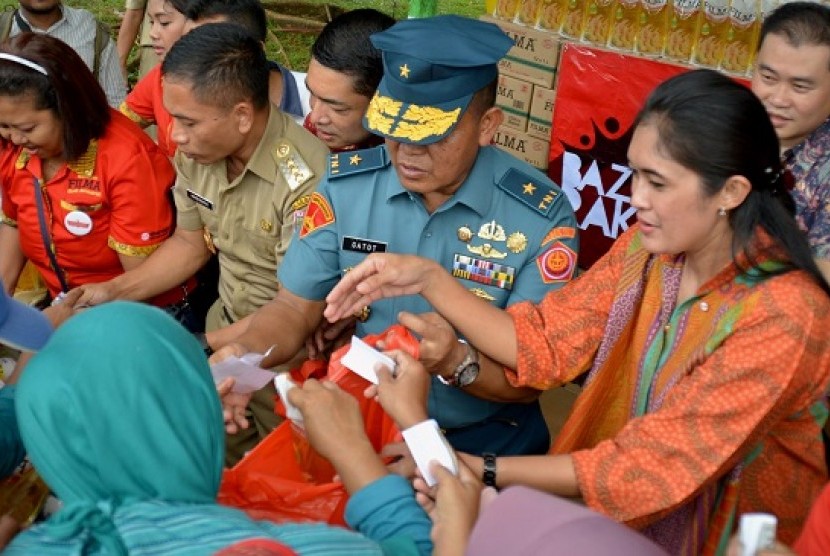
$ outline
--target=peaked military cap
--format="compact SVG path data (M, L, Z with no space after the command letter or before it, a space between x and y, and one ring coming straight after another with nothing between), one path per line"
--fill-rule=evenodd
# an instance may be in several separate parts
M450 134L466 110L474 94L497 77L497 63L513 45L513 41L494 24L455 15L445 15L429 18L404 20L383 31L372 35L370 40L382 53L384 74L364 118L364 127L372 133L401 142L416 144L428 144L436 142Z

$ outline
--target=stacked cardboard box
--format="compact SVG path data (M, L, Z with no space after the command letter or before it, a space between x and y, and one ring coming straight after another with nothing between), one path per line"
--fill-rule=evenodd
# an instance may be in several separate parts
M547 170L555 92L553 88L560 51L559 37L555 33L531 28L483 15L482 19L497 24L516 44L499 63L499 84L496 104L504 111L505 119L494 139L498 146L542 170Z

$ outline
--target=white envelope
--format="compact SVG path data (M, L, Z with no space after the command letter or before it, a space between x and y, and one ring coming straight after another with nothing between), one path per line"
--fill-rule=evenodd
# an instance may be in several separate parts
M377 374L375 370L375 364L380 363L387 367L394 373L396 365L395 361L369 345L356 336L353 335L349 351L341 358L342 364L360 376L374 384L378 384Z

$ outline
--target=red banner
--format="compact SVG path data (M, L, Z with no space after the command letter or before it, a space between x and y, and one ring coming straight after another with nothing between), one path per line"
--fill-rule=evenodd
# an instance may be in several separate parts
M561 186L575 210L580 229L580 248L579 263L582 268L588 268L609 249L614 240L635 221L635 212L630 203L630 171L627 165L627 150L635 117L649 93L662 81L687 69L663 62L566 43L562 51L554 113L548 175Z

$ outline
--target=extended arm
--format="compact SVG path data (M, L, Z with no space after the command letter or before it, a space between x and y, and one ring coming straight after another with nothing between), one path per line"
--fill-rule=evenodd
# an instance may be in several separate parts
M269 356L262 363L262 367L271 367L288 361L302 348L306 339L314 330L320 321L324 305L322 301L308 300L293 294L281 287L274 299L256 311L248 321L245 331L227 346L229 350L234 349L243 352L264 352L274 346Z
M125 76L126 76L126 67L129 54L137 38L144 16L144 9L126 9L118 34L116 46L120 64Z
M493 359L498 364L514 368L516 361L516 338L512 319L507 313L480 299L465 289L461 284L434 261L414 256L385 254L373 254L343 277L326 299L329 305L324 315L331 321L335 321L378 299L401 295L420 294L456 329L485 355Z
M166 291L181 283L194 274L208 260L210 253L205 244L202 232L177 228L174 234L169 238L151 255L133 267L134 261L127 261L132 268L125 267L125 273L107 282L82 286L83 294L79 301L79 305L95 305L115 299L144 300Z

